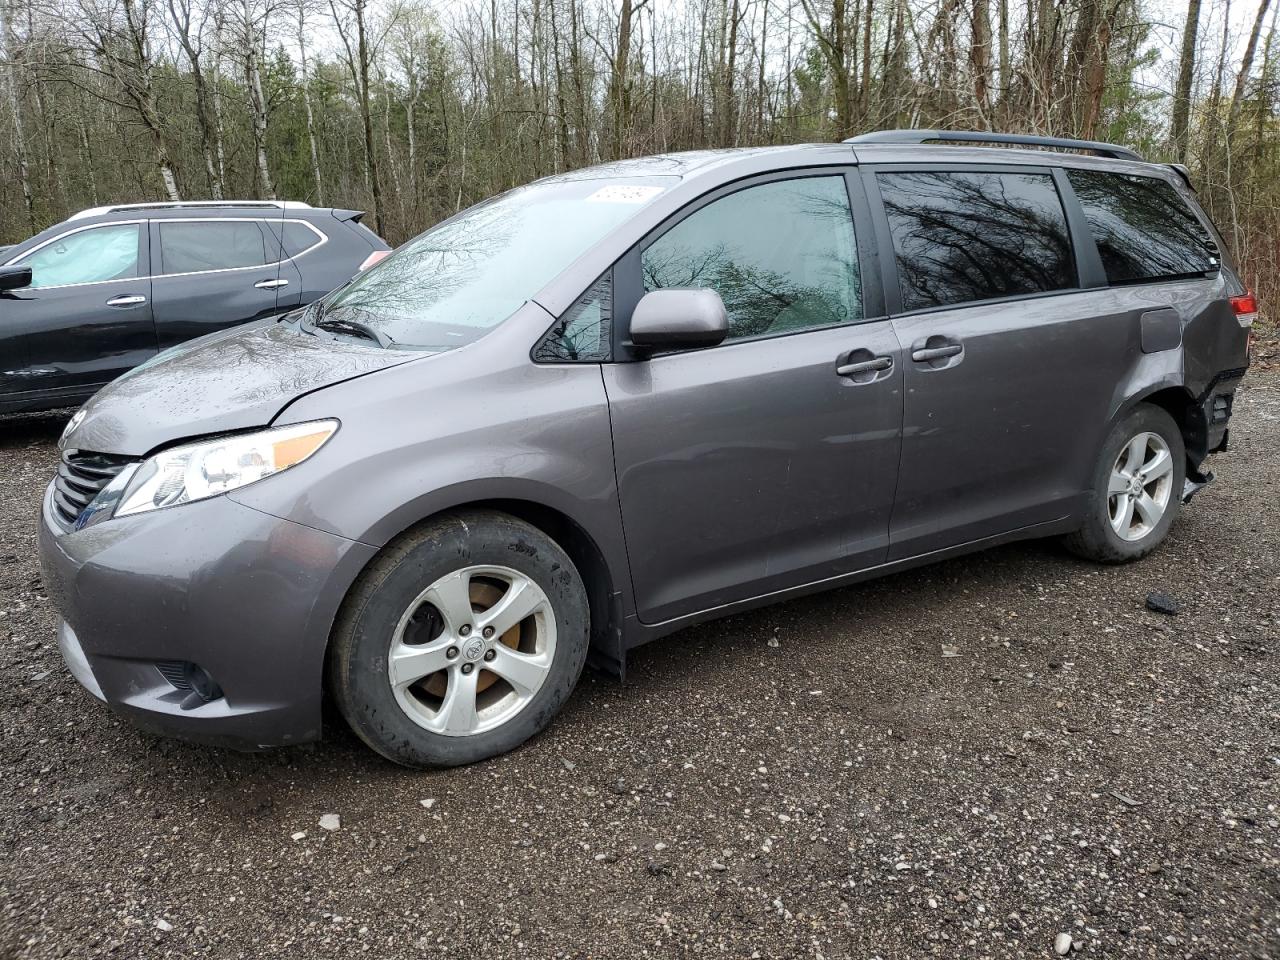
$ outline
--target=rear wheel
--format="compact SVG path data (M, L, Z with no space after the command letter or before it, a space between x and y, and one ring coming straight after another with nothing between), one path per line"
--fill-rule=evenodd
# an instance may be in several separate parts
M1185 472L1185 451L1181 430L1165 409L1141 403L1115 426L1105 442L1094 474L1086 520L1082 528L1066 538L1066 545L1077 554L1103 563L1122 563L1141 558L1156 548L1164 539L1180 511Z
M589 613L582 581L567 554L541 531L506 514L472 511L442 518L408 535L376 560L348 599L335 632L330 663L331 689L349 725L368 745L390 759L409 766L450 766L473 762L510 750L541 730L567 699L585 663L589 633Z

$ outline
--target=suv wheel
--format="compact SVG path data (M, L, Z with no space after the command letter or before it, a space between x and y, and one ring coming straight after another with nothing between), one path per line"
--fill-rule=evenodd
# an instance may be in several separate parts
M387 758L407 766L451 766L474 762L512 749L544 728L571 693L585 662L589 636L589 610L581 577L564 551L535 527L497 512L468 512L436 520L399 540L374 562L346 602L336 627L330 662L331 688L344 717L360 738Z
M1180 511L1186 466L1184 444L1179 426L1164 409L1141 403L1114 427L1103 446L1094 475L1086 521L1082 528L1066 538L1067 547L1079 555L1103 563L1123 563L1146 556L1162 542Z

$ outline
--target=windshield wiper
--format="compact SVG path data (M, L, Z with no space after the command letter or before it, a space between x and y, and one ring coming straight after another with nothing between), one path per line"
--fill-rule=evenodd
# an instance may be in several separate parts
M391 337L375 328L360 321L341 317L325 317L323 307L317 309L317 315L311 325L316 328L334 332L351 334L375 341L382 348L390 348L395 342Z

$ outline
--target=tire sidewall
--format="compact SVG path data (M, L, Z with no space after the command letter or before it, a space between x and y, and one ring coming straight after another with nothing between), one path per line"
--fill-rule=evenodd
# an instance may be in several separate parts
M497 514L482 518L460 517L446 519L423 531L385 567L346 626L337 654L344 662L336 665L335 693L345 716L361 737L390 759L410 766L456 766L510 751L543 729L568 698L582 672L589 640L589 614L582 582L570 559L554 542L529 525ZM397 702L388 679L388 657L396 624L421 591L443 576L468 566L506 566L535 581L550 600L556 628L556 651L546 680L525 708L498 727L469 736L449 736L429 731L412 720Z
M1185 446L1180 429L1171 416L1161 408L1146 404L1140 404L1119 421L1109 434L1095 471L1089 520L1106 549L1122 560L1143 557L1161 543L1179 515L1186 470ZM1108 491L1111 471L1121 452L1135 436L1147 432L1159 435L1167 445L1173 462L1172 488L1169 502L1161 519L1147 535L1136 541L1125 540L1117 534L1111 524Z

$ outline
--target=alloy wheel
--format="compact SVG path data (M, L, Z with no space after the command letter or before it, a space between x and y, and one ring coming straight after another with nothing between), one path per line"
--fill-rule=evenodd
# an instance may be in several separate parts
M1157 433L1143 432L1132 438L1119 454L1110 474L1108 493L1109 518L1113 530L1120 537L1129 542L1141 540L1152 532L1166 513L1173 493L1173 460L1167 442Z
M392 637L388 658L388 677L399 706L416 723L434 733L452 736L468 736L498 727L525 708L545 683L555 655L556 633L554 613L546 593L529 576L504 566L471 566L441 577L420 593L402 614Z

